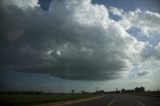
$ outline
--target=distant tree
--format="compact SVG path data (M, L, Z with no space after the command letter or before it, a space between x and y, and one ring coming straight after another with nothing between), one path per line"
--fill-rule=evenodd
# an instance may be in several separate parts
M121 92L117 89L119 88L116 88L116 93L120 93Z
M72 93L76 92L72 89L71 93Z
M81 90L81 94L85 94L86 92L83 90Z
M126 90L125 93L134 93L134 90Z
M123 89L122 88L121 93L125 93L125 89Z
M103 93L104 93L104 90L99 91Z
M100 90L95 92L98 94L104 94L104 90Z
M140 92L145 92L145 88L144 87L140 87Z

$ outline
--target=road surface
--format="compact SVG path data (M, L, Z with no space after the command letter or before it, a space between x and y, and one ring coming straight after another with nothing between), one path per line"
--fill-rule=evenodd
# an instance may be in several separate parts
M67 105L63 105L66 106L160 106L160 98L158 97L142 96L122 94L108 94L104 96L104 97L93 100L87 101L76 103L71 104Z

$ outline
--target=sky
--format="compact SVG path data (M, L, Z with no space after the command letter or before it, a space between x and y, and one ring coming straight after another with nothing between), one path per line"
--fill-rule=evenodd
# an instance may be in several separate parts
M13 91L36 90L51 92L69 92L73 89L77 92L83 90L92 92L98 89L102 89L106 91L110 91L123 88L128 89L133 89L142 86L146 88L146 90L156 90L160 89L160 40L160 0L1 0L0 3L0 60L0 91Z

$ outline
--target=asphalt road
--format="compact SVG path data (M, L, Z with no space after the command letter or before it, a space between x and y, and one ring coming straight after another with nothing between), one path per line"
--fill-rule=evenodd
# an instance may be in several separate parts
M104 96L104 97L96 99L97 100L83 101L85 102L76 103L68 105L64 105L67 106L160 106L160 98L158 97L142 96L133 95L117 94L108 94Z

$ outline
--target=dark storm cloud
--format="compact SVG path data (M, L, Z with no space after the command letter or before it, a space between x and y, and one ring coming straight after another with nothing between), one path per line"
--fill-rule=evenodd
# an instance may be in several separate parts
M138 76L144 76L150 73L146 71L144 71L142 72L137 73Z
M40 7L30 8L24 10L15 5L3 5L0 10L1 19L0 23L2 31L0 33L1 37L0 56L0 66L1 70L5 71L9 69L15 70L20 72L31 73L44 73L60 77L65 79L80 80L106 80L119 78L123 76L122 72L128 71L130 68L129 56L132 55L132 51L125 51L132 45L134 50L135 40L122 30L115 25L113 23L109 24L110 20L107 15L104 15L103 12L107 13L108 11L105 7L92 5L89 1L80 1L74 1L68 2L64 1L55 1L51 5L49 12L43 11ZM86 11L85 7L87 3L93 7L88 11ZM95 14L102 12L101 16ZM107 23L106 28L102 25ZM103 17L106 20L103 23Z

